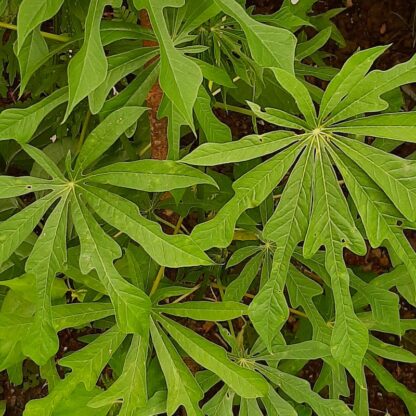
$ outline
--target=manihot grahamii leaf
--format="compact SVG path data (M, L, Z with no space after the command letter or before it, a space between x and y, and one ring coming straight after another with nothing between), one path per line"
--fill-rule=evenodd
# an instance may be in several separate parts
M347 247L358 254L365 254L366 248L363 238L356 228L352 217L338 184L329 157L323 148L321 153L316 153L314 188L315 199L303 251L306 258L311 257L323 244L326 248L326 268L331 278L331 285L334 296L336 312L336 318L331 340L332 353L337 360L345 366L360 384L364 384L362 377L362 361L368 345L368 333L366 328L355 315L349 288L349 276L343 260L343 248Z
M0 224L0 264L4 263L30 234L39 222L47 210L59 196L59 192L55 191L36 201L24 209Z
M295 72L293 67L296 41L295 37L289 30L263 24L250 17L239 3L234 0L215 0L215 3L227 14L234 18L240 25L244 31L254 60L260 65L264 67L274 67L281 68L290 72Z
M259 366L260 371L280 388L297 403L307 403L317 414L321 415L336 416L340 415L349 416L353 416L354 414L348 407L346 404L339 400L325 399L311 389L309 382L271 367Z
M229 360L224 349L216 345L196 334L191 330L169 319L159 316L158 320L185 352L186 352L197 362L217 375L239 395L246 398L252 398L264 396L267 391L267 383L260 375L248 369L241 367Z
M149 160L151 159L132 162L121 162L106 166L95 171L89 174L85 181L90 182L111 185L150 192L161 192L188 187L199 184L209 184L217 187L216 182L209 176L199 170L173 161L165 160Z
M242 213L246 210L257 206L274 190L293 163L299 153L302 149L303 145L293 145L264 162L245 174L233 183L233 187L235 194L216 215L214 219L195 227L192 234L193 239L202 247L206 249L213 246L222 247L226 247L232 239L236 222Z
M373 247L380 247L386 240L390 243L391 247L400 259L407 267L416 287L416 254L405 236L401 225L406 221L378 185L354 162L342 153L338 151L333 153L334 158L357 208L364 225L368 239Z
M211 265L213 263L196 242L191 237L183 235L168 235L163 232L160 225L149 220L141 215L137 206L126 199L102 189L84 186L81 192L89 204L100 217L113 226L126 234L139 243L150 256L159 264L168 267L193 266L196 265Z
M416 166L413 160L406 160L346 136L355 133L396 140L406 140L406 131L410 141L414 141L413 113L386 114L345 120L367 111L381 111L387 106L381 97L393 88L416 79L414 58L387 71L374 71L367 74L374 60L383 52L384 48L375 48L355 54L328 86L317 114L308 90L289 72L278 69L272 69L277 81L295 100L303 119L268 108L264 112L254 104L249 104L257 116L276 125L303 131L278 137L279 131L260 136L250 136L235 142L220 144L209 143L201 146L182 160L187 163L207 166L244 160L281 150L277 154L240 177L232 184L235 194L218 212L214 218L194 228L192 236L202 247L224 247L231 241L237 220L246 209L258 206L276 187L287 171L295 164L279 200L276 211L265 227L264 237L276 244L275 260L270 275L249 308L251 318L260 336L270 349L273 338L288 316L286 303L283 293L290 258L297 245L304 240L303 251L306 258L311 257L324 245L326 272L331 277L326 280L334 295L336 316L334 329L328 333L317 316L313 323L315 332L323 334L326 342L329 336L333 357L349 370L360 385L364 387L362 368L364 356L368 346L368 330L355 314L350 291L350 278L342 257L345 247L362 256L366 251L366 247L339 184L333 165L336 165L356 206L371 244L376 247L387 241L415 280L415 255L403 234L403 228L416 219ZM274 172L273 161L279 161L279 170ZM314 308L305 301L310 313L316 315ZM378 314L378 306L372 303L371 307ZM358 282L352 281L351 285L355 290ZM409 129L395 128L402 125Z
M59 346L58 339L55 329L52 322L51 297L52 285L56 275L61 270L66 260L66 236L67 228L68 206L67 202L68 194L64 194L56 207L49 217L38 239L26 264L26 272L34 275L37 298L36 303L36 311L33 325L28 335L22 343L24 353L40 365L45 364L47 360L57 352Z
M241 303L230 301L217 302L195 301L187 302L163 305L156 307L157 311L171 315L190 318L190 319L206 321L223 321L235 319L247 313L247 306Z
M286 185L282 196L277 208L267 223L264 229L264 238L275 242L276 246L271 273L268 280L250 305L250 317L257 331L270 349L273 339L286 321L289 313L284 294L285 281L292 254L297 245L304 240L308 227L313 169L313 148L309 145L304 151L292 172Z
M75 176L82 172L96 161L105 151L109 149L124 132L132 125L136 122L139 117L143 114L146 109L144 107L132 106L128 106L117 110L110 113L88 136L78 155L75 166Z
M72 219L80 239L81 248L80 261L80 265L81 271L86 274L95 268L101 281L105 287L113 303L116 313L116 318L121 330L126 332L137 333L144 335L148 329L150 309L151 303L149 298L143 291L126 281L119 273L116 269L113 263L117 258L121 257L121 250L118 244L103 231L92 215L87 209L79 197L74 195L71 200L71 205Z
M189 415L203 416L199 406L199 402L203 397L203 391L184 362L171 341L162 329L152 320L150 326L151 335L154 347L167 384L167 411L168 415L173 415L179 406L183 405Z
M93 390L102 371L109 360L123 341L126 335L116 327L114 327L98 337L88 345L80 350L60 360L59 364L72 370L64 379L60 381L50 393L44 398L30 401L25 409L25 416L51 416L61 401L69 397L80 384L83 384L87 391Z
M68 100L68 88L64 87L56 91L46 98L26 108L10 108L0 113L0 141L13 139L21 143L28 143L32 138L43 119L54 109Z
M66 120L76 105L104 82L107 75L108 64L101 40L100 25L105 5L109 4L121 6L121 1L117 0L91 0L88 11L85 23L85 32L83 45L76 55L71 60L68 67L69 99L65 117Z
M348 91L348 95L334 108L333 114L327 122L331 124L347 119L366 112L375 112L384 110L388 107L388 103L382 98L382 95L402 85L411 83L416 81L416 55L410 59L410 60L385 71L376 70L369 73L361 79Z
M123 370L119 378L105 391L95 397L87 404L91 407L96 408L101 408L113 404L122 399L122 404L119 415L122 416L131 416L137 408L145 406L147 398L146 362L149 345L148 333L143 336L135 334L133 337L124 363Z
M18 43L18 52L20 52L24 44L26 39L34 30L38 26L45 21L50 19L57 13L65 0L23 0L19 8L17 23Z

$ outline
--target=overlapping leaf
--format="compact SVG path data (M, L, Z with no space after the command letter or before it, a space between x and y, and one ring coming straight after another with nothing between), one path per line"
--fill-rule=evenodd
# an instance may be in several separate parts
M362 361L368 346L367 329L355 314L349 288L349 276L343 260L343 251L346 247L360 255L365 253L364 241L355 224L332 166L336 164L355 203L371 244L378 247L387 239L415 280L414 255L400 228L408 220L413 221L415 213L416 164L345 136L353 133L400 140L414 141L412 126L413 115L401 113L366 117L340 122L366 111L374 112L386 108L381 96L396 86L416 80L414 58L387 71L375 71L367 73L375 59L383 52L384 48L375 48L354 54L329 85L323 95L321 108L317 114L309 93L302 83L289 73L277 68L273 70L277 80L294 98L303 119L267 108L265 113L255 104L250 105L257 116L280 126L305 131L294 135L293 139L300 143L281 151L286 146L284 132L268 133L282 143L282 147L270 148L262 154L261 144L248 138L229 144L205 144L182 160L188 164L207 165L253 159L257 156L281 150L278 154L239 178L233 185L235 195L217 214L213 219L196 227L192 235L197 242L211 246L224 247L231 241L237 220L245 210L258 206L276 187L288 171L290 175L274 214L265 227L265 237L276 243L275 259L271 275L250 307L250 315L258 332L270 348L273 336L285 322L288 313L283 291L290 258L297 245L304 241L304 254L310 257L324 245L326 255L325 266L331 278L330 284L335 298L336 319L331 338L333 356L351 372L358 382L362 384ZM272 162L279 160L278 174L270 181L273 171ZM294 170L288 170L296 160ZM409 125L408 129L395 127ZM216 236L211 237L215 228Z

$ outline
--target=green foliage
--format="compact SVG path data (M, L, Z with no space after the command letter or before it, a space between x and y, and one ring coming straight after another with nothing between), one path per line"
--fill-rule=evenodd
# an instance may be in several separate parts
M390 153L403 142L416 142L416 113L400 111L400 86L416 81L416 57L385 71L371 69L386 46L355 52L339 71L325 65L322 49L330 37L342 45L343 38L330 20L340 9L312 17L309 12L315 1L285 2L277 13L266 16L255 14L238 0L137 0L131 1L25 0L0 3L1 30L9 30L1 60L0 94L4 96L19 86L21 100L0 111L0 369L17 385L23 382L22 364L31 358L48 384L48 395L28 402L23 415L175 415L181 407L189 415L321 415L369 415L365 368L370 370L386 390L400 396L411 415L416 415L415 396L380 364L378 357L415 364L415 354L378 338L379 331L400 336L416 328L414 319L400 319L400 296L416 307L416 255L404 233L416 225L416 161ZM164 92L158 116L167 118L168 161L150 159L154 121L149 122L146 98L156 82ZM345 250L364 256L368 246L387 248L394 268L378 276L347 268ZM254 133L236 140L230 127L217 118L216 108L236 111L252 118ZM85 345L75 352L59 351L59 335L64 328L75 334L86 327ZM314 386L297 376L304 364L321 358L323 367ZM340 398L350 396L348 373L356 385L352 409ZM145 8L152 27L141 27L136 16ZM310 75L328 82L324 91L310 81ZM292 332L285 324L291 315L299 320ZM309 38L304 28L315 28L316 34Z

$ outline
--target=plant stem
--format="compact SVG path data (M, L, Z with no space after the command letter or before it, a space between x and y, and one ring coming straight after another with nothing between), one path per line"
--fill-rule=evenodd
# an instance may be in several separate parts
M139 157L142 157L151 147L151 143L149 142L148 144L139 151Z
M156 277L154 281L150 292L150 296L151 296L156 292L161 281L164 275L165 267L166 266L161 266Z
M165 267L161 266L151 288L150 295L151 296L156 292L161 281L164 275ZM181 226L184 218L180 216L176 225L173 234L176 235L179 231Z
M167 226L175 230L176 228L176 226L168 221L160 217L154 213L153 214L154 216L158 222Z
M83 123L83 124L77 148L77 153L78 155L83 145L87 133L88 125L91 117L91 113L88 109Z
M71 41L71 38L67 36L63 35L59 35L41 31L40 33L44 38L64 43ZM4 22L0 22L0 28L12 30L17 31L17 27L16 25Z
M202 284L200 282L199 284L195 286L188 292L179 297L172 302L174 305L174 303L178 303L180 302L196 291L200 288Z
M246 115L253 117L256 117L255 113L252 111L248 109L231 105L226 104L221 102L215 102L213 105L214 108L217 108L222 109L227 111L231 111Z

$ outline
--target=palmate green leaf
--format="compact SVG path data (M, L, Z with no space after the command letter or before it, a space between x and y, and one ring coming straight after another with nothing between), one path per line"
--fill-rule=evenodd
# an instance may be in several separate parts
M85 275L76 267L72 265L67 264L64 270L65 275L69 278L76 282L81 284L101 294L107 294L106 290L104 286L96 277L89 274Z
M208 184L217 187L215 180L198 169L173 161L163 160L149 160L151 159L132 162L121 162L106 166L91 173L85 178L85 181L117 186L149 192L161 192L193 186L199 184Z
M204 78L216 84L230 88L236 88L236 86L228 73L224 68L217 66L212 65L207 62L201 60L194 57L191 57L192 60L198 64L202 72ZM199 0L198 3L202 3Z
M167 394L166 390L159 390L150 398L145 406L140 408L135 412L134 416L156 416L167 412L167 408L166 404Z
M317 120L316 110L314 104L306 86L293 75L281 69L273 68L273 72L277 80L280 84L287 92L291 94L295 101L300 111L304 117L309 127L315 127Z
M10 198L18 196L27 194L27 193L53 189L59 187L55 181L44 179L32 177L24 177L4 176L0 176L0 198Z
M36 27L32 32L25 40L19 52L17 53L18 41L14 45L16 54L19 62L20 73L21 79L26 79L30 73L33 73L33 69L38 67L39 63L44 62L44 60L49 54L49 50L47 44L40 31L40 27ZM20 94L23 94L26 83L20 88Z
M114 315L114 309L110 303L100 302L96 302L92 303L77 303L56 305L52 306L52 316L53 324L57 332L65 328L81 326L108 316Z
M284 29L263 24L250 17L241 5L236 0L215 0L215 3L227 14L236 20L240 25L244 31L254 60L263 67L276 67L292 73L295 71L293 67L296 41L295 36L290 32Z
M189 154L184 157L181 161L192 165L203 166L213 166L225 163L239 162L252 159L272 153L285 148L299 139L292 133L284 131L276 131L259 135L249 135L240 140L222 144L208 143L202 145Z
M400 315L399 310L400 300L398 295L394 293L364 282L350 271L350 284L358 293L362 294L365 300L365 305L370 305L373 317L376 322L382 322L385 327L389 329L391 333L399 335L400 333ZM357 305L354 301L354 306L357 307Z
M211 321L221 321L232 320L248 313L248 309L246 305L242 303L231 301L214 302L202 301L191 301L193 302L175 303L161 305L153 309L153 310L170 315L181 317L186 317L194 320Z
M68 100L68 87L63 87L37 103L25 108L13 108L5 110L0 113L0 141L13 139L21 143L28 143L32 138L43 119L51 112L60 105L64 103Z
M199 407L199 402L203 397L203 392L197 382L173 345L162 329L158 328L155 322L151 319L150 327L151 335L158 359L166 381L167 387L167 402L166 411L169 416L173 415L179 406L183 405L190 416L202 416L203 414Z
M416 81L416 55L410 59L410 60L385 71L376 70L371 72L362 79L358 79L354 86L348 90L348 94L334 109L331 118L325 123L332 124L347 119L366 112L375 112L384 110L388 107L388 103L380 96L402 85L414 82Z
M265 397L261 399L267 411L267 416L295 416L298 414L291 404L284 399L277 393L273 387L269 385L268 393Z
M390 201L386 195L369 176L368 177L359 166L344 155L339 152L333 155L340 170L350 193L359 212L365 228L368 239L373 247L378 247L384 243L387 239L396 253L408 269L414 282L416 277L416 254L405 236L402 229L398 224L402 217L394 205Z
M337 181L327 153L322 148L322 152L316 155L317 159L315 163L314 193L315 199L308 230L305 240L303 252L306 258L312 257L323 244L326 248L325 265L331 278L331 285L334 295L336 314L335 324L331 339L331 347L334 358L347 368L359 384L363 384L361 367L363 358L368 345L368 331L355 315L349 288L349 276L343 260L343 248L347 247L358 254L365 254L366 248L363 238L356 228L352 217Z
M291 360L295 359L302 360L310 360L331 357L331 352L328 345L318 341L310 340L311 341L306 341L288 345L273 345L271 354L255 356L256 361L262 361L273 362L286 359Z
M227 262L227 263L226 267L229 268L234 266L238 264L257 253L261 250L261 247L257 245L253 245L255 246L245 246L238 249L233 253Z
M25 64L24 68L24 72L21 73L20 88L20 95L22 95L32 77L38 70L55 56L70 49L72 45L82 39L82 35L80 34L72 37L68 42L59 44L53 48L46 54L40 53L32 54L31 59L26 63L26 58L19 56L16 52L14 53L18 56L19 62L21 58ZM35 37L38 36L32 33L31 37ZM14 43L14 48L16 48L18 44ZM29 54L29 48L28 46L27 54ZM25 42L28 42L29 37ZM25 50L25 44L23 48Z
M331 126L331 130L334 132L370 136L380 138L385 138L393 140L412 142L416 142L416 112L404 112L400 113L389 113L364 117L350 120Z
M334 77L339 71L335 68L328 66L316 67L301 63L295 63L295 72L298 76L302 77L306 77L310 76L315 77L321 80L331 81Z
M155 37L151 30L140 26L135 23L130 22L122 20L113 19L111 20L102 20L100 30L101 28L101 40L103 45L105 46L121 40L155 40Z
M228 202L223 207L212 220L196 226L192 232L192 236L196 243L203 248L207 249L214 246L219 247L226 247L232 239L236 222L242 213L248 209L258 206L273 190L279 183L285 174L291 166L304 145L300 144L292 146L264 162L245 174L233 183L233 187L235 194L232 199Z
M65 0L23 0L19 7L17 22L18 45L17 50L19 54L24 46L26 38L43 22L53 17L59 10Z
M94 303L79 303L54 305L51 309L52 313L52 322L56 333L64 329L74 327L84 326L94 321L110 316L114 314L114 309L110 303L103 303L96 302ZM9 313L2 312L0 315L0 339L5 340L11 340L18 342L26 337L32 326L33 318Z
M389 278L390 285L383 282L383 280L378 278L374 279L369 283L364 282L361 278L357 277L351 270L348 270L350 281L350 285L356 292L353 297L354 310L361 310L370 305L374 323L382 323L383 327L393 334L400 334L401 328L399 310L399 298L397 294L387 290L391 287L397 284L394 277ZM324 265L325 261L324 257L324 253L319 253L311 259L297 258L318 275L322 277L328 285L330 281L330 277L326 270ZM402 273L406 271L402 269Z
M101 408L115 403L122 399L122 404L119 415L122 416L131 416L137 408L145 406L147 401L146 363L147 355L149 344L149 334L143 336L135 335L134 334L124 363L123 370L119 378L105 391L101 393L88 402L88 406L94 408Z
M142 106L146 98L148 93L157 80L159 73L159 64L152 64L143 69L130 84L119 93L112 98L105 101L102 109L100 112L100 116L104 118L122 107L127 107Z
M58 204L49 217L41 233L34 246L25 268L27 272L35 276L36 305L36 310L33 325L28 335L24 340L22 344L23 352L39 365L45 364L47 360L55 354L59 347L58 337L52 322L51 296L53 281L57 273L62 269L63 265L66 261L66 241L68 210L68 203L67 205L68 194L64 194Z
M59 168L55 163L46 153L35 147L27 144L22 144L22 148L50 177L63 184L66 185L67 180L66 179Z
M117 110L108 115L88 136L78 156L75 167L76 174L80 173L88 167L100 157L127 129L133 125L144 112L146 108L133 106L135 107L125 107Z
M159 269L159 267L150 257L145 251L142 247L139 247L133 244L129 244L126 250L126 254L128 265L129 275L135 285L139 287L146 292L150 289L153 278L156 276Z
M307 277L297 270L294 266L290 266L287 279L287 287L291 305L296 308L302 306L313 328L313 339L327 344L330 342L331 330L318 310L313 300L313 298L323 293L322 287L316 282Z
M182 267L200 265L211 265L213 263L194 240L191 237L183 235L168 235L163 232L159 224L153 222L141 216L139 209L135 204L117 195L102 189L84 186L80 193L99 216L108 223L126 234L141 245L148 254L159 264L168 267Z
M313 154L312 147L308 146L304 151L292 172L287 183L277 208L267 223L264 229L264 238L275 242L276 246L271 273L268 280L250 305L250 317L256 330L262 338L269 350L274 338L288 318L289 313L284 294L285 283L291 257L296 246L305 238L308 226L311 198L311 191L313 171Z
M401 286L409 286L410 291L413 289L413 285L407 269L404 264L398 264L392 271L382 274L372 279L369 284L370 287L369 290L371 292L375 289L393 293L388 290L396 286L401 289L398 290L402 295L402 290ZM362 293L356 293L353 299L358 308L362 308L368 303Z
M369 350L375 354L381 357L391 360L408 363L415 364L416 362L416 355L402 347L397 346L386 343L371 335L369 345Z
M77 381L82 382L87 390L91 390L95 387L98 377L112 355L117 349L126 336L127 335L116 326L107 331L85 347L77 352L66 356L59 361L59 365L72 369L71 378L77 378L82 375L81 380Z
M235 393L226 385L224 385L219 392L214 395L208 402L204 404L203 409L204 415L209 416L233 416L233 404Z
M58 403L56 408L54 410L53 416L65 416L69 415L74 416L107 416L111 406L109 405L96 409L91 408L88 404L90 400L94 399L98 395L101 393L101 389L97 387L90 391L87 391L83 385L78 385L72 393L71 396ZM76 397L76 400L73 399Z
M60 197L61 191L54 191L31 204L24 209L0 224L0 264L3 264L15 251L30 234L40 221L47 209Z
M364 77L371 67L376 59L389 47L387 46L379 46L376 47L357 52L347 60L340 71L329 84L325 91L321 101L319 117L319 121L326 119L341 101L360 80Z
M251 102L247 102L252 111L256 114L255 115L264 120L275 125L297 130L303 130L307 125L304 120L303 120L298 117L286 112L285 111L271 108L266 108L265 112L261 111L261 107L256 104Z
M100 24L104 9L107 4L118 5L122 3L118 0L91 0L88 11L85 23L85 32L83 45L76 55L70 61L68 69L69 97L65 117L65 121L76 105L104 82L107 74L108 64L101 40L100 29Z
M201 86L199 90L194 109L198 121L206 137L208 142L219 143L230 142L232 141L232 137L230 128L216 117L212 111L211 104L211 98L203 86Z
M184 7L180 9L181 14L182 18L182 25L180 29L181 35L188 35L192 31L196 29L204 23L213 18L220 13L221 9L211 0L189 0L184 3Z
M23 416L51 416L60 403L71 395L78 386L82 383L85 387L87 391L93 390L100 375L105 366L113 354L124 340L126 334L115 327L114 327L98 337L92 342L80 350L60 360L59 364L72 370L64 379L59 382L51 392L44 398L30 401L26 406Z
M32 303L36 303L37 297L36 291L33 291L33 284L35 280L35 276L28 273L26 273L21 276L12 279L6 280L0 280L0 286L4 286L8 288L13 290L13 292L25 300ZM51 300L62 299L65 295L68 289L63 279L54 279L53 282L50 295L51 296Z
M332 27L328 27L318 32L315 36L308 40L304 42L298 44L296 48L296 59L301 61L316 52L324 46L331 37Z
M143 291L124 280L115 267L113 263L115 259L121 257L121 250L117 243L102 230L92 215L86 208L84 204L74 195L71 200L71 206L72 218L75 228L80 239L81 250L80 259L80 269L85 274L95 268L101 281L107 290L116 312L116 318L121 330L132 333L138 333L142 335L146 333L148 329L151 304L149 298Z
M256 399L242 399L240 405L239 416L262 416L263 414ZM270 412L267 414L271 414Z
M355 140L344 137L345 138L334 139L334 143L349 157L353 160L375 181L403 215L411 221L416 220L416 162L401 158Z
M110 56L108 59L108 71L105 79L89 96L89 103L92 113L95 114L101 111L108 94L112 87L121 79L139 69L156 56L158 52L156 48L152 47L145 47L130 50L119 54Z
M333 416L346 415L353 416L354 414L348 407L346 404L339 400L325 399L311 389L309 382L271 367L259 366L259 370L268 378L275 383L292 399L299 403L307 403L318 415L329 416Z
M210 342L192 331L169 319L159 316L158 315L157 319L186 353L190 355L193 359L205 368L216 374L231 388L239 395L245 398L254 398L264 396L268 390L267 383L260 375L255 372L239 366L228 359L224 349Z
M234 301L239 302L243 298L245 294L249 289L253 281L258 274L263 257L263 253L258 253L249 260L240 273L238 277L233 280L229 285L228 283L224 296L224 301ZM229 267L229 264L226 266Z
M197 64L188 58L180 51L176 49L168 29L164 14L164 7L181 7L185 3L181 0L171 0L167 2L160 0L133 0L137 9L146 8L149 15L153 29L160 45L160 57L161 61L160 76L160 83L161 87L171 101L189 126L194 127L192 111L203 79L201 70Z

